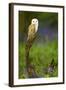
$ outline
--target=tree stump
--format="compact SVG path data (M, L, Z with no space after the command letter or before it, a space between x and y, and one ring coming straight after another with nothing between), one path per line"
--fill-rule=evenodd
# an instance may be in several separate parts
M33 72L36 72L34 71L33 70L33 66L31 66L30 57L29 56L30 50L36 37L36 33L31 39L27 40L25 49L25 53L26 63L26 68L28 76L29 77L33 75Z

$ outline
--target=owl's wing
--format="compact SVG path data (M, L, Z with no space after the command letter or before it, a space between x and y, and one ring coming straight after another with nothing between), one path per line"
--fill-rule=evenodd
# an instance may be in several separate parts
M27 52L28 52L32 45L36 37L35 26L36 25L31 24L28 29L28 35L26 44L26 48Z
M28 40L30 40L34 38L35 32L35 26L36 25L32 24L30 26L29 24L28 33Z
M35 26L36 25L33 24L29 25L28 31L28 35L31 34L35 33Z

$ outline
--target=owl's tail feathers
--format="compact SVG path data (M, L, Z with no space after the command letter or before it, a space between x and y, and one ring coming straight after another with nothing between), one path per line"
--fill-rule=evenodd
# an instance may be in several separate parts
M26 45L31 48L32 45L36 37L36 34L28 36L27 40Z

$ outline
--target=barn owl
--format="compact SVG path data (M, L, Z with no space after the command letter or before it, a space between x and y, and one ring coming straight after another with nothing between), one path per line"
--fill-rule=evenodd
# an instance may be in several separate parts
M34 38L36 33L38 30L38 19L34 18L31 20L31 23L28 28L28 36L27 40L30 41Z
M32 75L34 71L33 70L32 68L31 70L30 63L29 53L31 46L32 48L32 45L36 37L36 34L38 30L38 19L34 18L31 20L31 23L28 28L28 35L26 45L26 49L25 47L26 53L25 51L26 59L27 70L29 77L30 75L30 69L31 71Z

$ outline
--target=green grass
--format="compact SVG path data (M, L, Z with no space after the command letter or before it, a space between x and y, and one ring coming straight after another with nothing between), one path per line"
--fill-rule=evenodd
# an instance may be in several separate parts
M36 44L34 43L31 48L30 51L30 57L29 55L30 59L31 64L35 66L35 70L38 76L41 77L45 77L43 78L48 77L57 77L58 75L58 45L57 40L55 40L51 42L47 42L42 44ZM19 46L19 77L20 79L23 78L21 79L26 78L26 69L25 54L25 44L24 43L20 43ZM44 69L47 68L49 63L50 63L53 57L55 61L55 65L56 65L53 73L51 74L53 75L47 74L46 75Z

